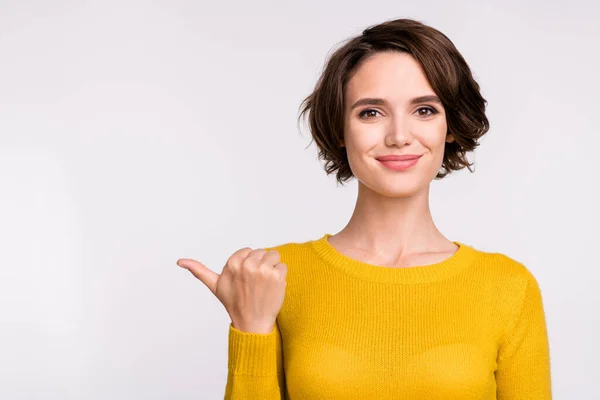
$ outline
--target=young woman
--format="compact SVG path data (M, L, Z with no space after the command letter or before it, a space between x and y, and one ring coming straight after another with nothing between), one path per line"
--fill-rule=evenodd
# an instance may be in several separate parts
M224 399L537 399L551 399L549 348L541 291L535 278L525 266L503 254L480 251L464 243L447 239L436 227L430 213L429 192L431 181L471 165L466 157L489 128L484 101L464 59L444 34L415 20L399 19L372 26L348 41L331 56L312 94L305 99L300 116L308 115L311 131L328 174L334 173L341 184L354 177L359 183L357 204L348 223L340 232L301 243L288 243L265 249L241 248L230 257L220 276L195 260L181 258L177 264L189 270L214 293L230 314L228 376Z

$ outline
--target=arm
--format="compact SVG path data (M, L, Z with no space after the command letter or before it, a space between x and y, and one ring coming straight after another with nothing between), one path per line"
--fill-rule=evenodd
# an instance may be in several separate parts
M500 347L498 355L498 370L496 371L497 391L497 400L510 400L525 399L548 400L552 398L548 335L541 293L538 283L532 275L527 284L522 305L504 343Z
M229 330L229 341L228 374L224 400L249 400L253 399L276 400L285 400L285 379L283 365L281 334L277 322L271 333L267 334L252 333L244 332L235 328L230 323Z

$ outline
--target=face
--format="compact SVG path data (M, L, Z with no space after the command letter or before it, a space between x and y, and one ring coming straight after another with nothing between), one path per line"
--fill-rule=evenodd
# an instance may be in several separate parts
M452 135L447 135L447 127L445 110L430 85L419 63L409 54L397 52L381 52L373 55L362 64L348 82L345 92L345 100L344 142L351 170L359 182L374 191L386 196L399 197L409 197L427 189L439 170L443 161L445 141L453 141ZM419 156L418 160L400 161L389 161L381 160L386 156Z

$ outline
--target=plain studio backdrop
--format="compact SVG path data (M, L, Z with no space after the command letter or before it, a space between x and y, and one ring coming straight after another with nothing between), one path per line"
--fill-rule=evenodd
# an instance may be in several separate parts
M65 1L0 1L0 399L220 399L226 384L229 315L202 283L175 264L178 258L197 258L219 273L228 257L240 247L261 247L313 239L343 228L353 209L357 185L339 186L322 170L306 124L296 125L299 103L312 90L327 55L337 44L372 24L399 17L415 18L446 33L467 60L487 100L491 128L474 155L475 174L464 170L432 183L431 204L435 222L446 236L486 251L502 252L525 264L536 275L542 289L550 339L553 386L556 399L598 399L600 316L598 157L600 151L598 53L600 9L596 2L359 1L250 2L138 1L101 2Z

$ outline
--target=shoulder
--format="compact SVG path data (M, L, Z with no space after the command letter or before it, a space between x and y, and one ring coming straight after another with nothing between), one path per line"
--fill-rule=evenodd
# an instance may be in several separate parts
M479 251L478 263L477 268L486 271L485 279L482 279L482 287L491 288L495 316L501 328L501 343L505 345L520 332L525 335L530 328L534 326L540 327L544 322L545 314L541 289L537 279L529 268L522 262L500 252L485 252Z
M270 251L274 250L280 253L282 262L286 262L285 260L306 254L308 252L312 251L312 244L314 241L314 239L308 239L301 241L292 241L275 244L268 246L264 247L265 250Z
M523 302L527 292L533 292L541 295L538 280L529 267L522 262L502 252L494 252L475 249L476 255L473 265L476 274L481 273L486 281L490 283L504 295L503 297L511 299L512 306L518 306L518 304Z
M475 253L474 264L479 268L495 276L502 277L503 279L518 282L528 282L536 279L530 269L522 262L504 253L480 250L472 247Z
M280 263L287 265L287 273L286 282L287 280L286 298L293 297L296 292L309 289L308 283L317 275L312 272L321 265L320 260L314 250L313 244L316 239L305 239L307 240L290 241L263 247L267 251L276 250L279 254Z
M314 267L317 268L322 265L322 261L314 245L327 236L323 235L319 237L306 238L297 240L284 242L264 247L265 250L269 251L274 250L278 252L280 256L280 262L287 265L289 275L294 275L296 270L302 270L307 271Z

